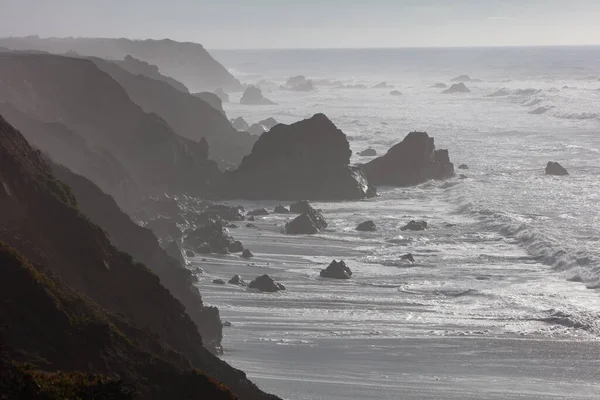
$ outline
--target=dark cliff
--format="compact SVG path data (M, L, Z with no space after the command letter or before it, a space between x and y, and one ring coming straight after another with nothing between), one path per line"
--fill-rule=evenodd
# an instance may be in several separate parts
M196 324L190 319L183 305L172 296L170 292L161 285L159 278L144 265L134 261L131 256L115 248L103 230L81 214L76 200L70 188L55 177L39 151L33 150L20 133L0 117L0 240L30 260L33 265L43 265L74 290L84 294L108 312L121 315L143 331L147 330L156 341L167 345L187 358L193 367L199 368L227 385L242 399L266 399L271 397L261 392L239 371L232 368L205 349Z

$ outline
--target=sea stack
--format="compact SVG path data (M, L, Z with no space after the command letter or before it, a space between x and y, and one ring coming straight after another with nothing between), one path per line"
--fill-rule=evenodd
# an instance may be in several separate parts
M226 198L295 200L299 199L324 200L337 200L360 199L372 196L376 192L370 187L359 167L349 167L351 152L346 135L340 130L323 114L316 114L312 118L289 125L279 124L261 135L250 154L245 157L237 170L225 174L219 190L220 195Z
M263 96L261 89L251 86L245 90L239 104L246 105L274 105L277 104L268 99Z
M395 145L383 156L375 159L366 164L362 165L362 169L369 182L374 185L395 186L413 186L432 179L441 180L453 177L455 174L453 165L450 161L447 150L435 150L434 139L424 132L410 132L403 141Z

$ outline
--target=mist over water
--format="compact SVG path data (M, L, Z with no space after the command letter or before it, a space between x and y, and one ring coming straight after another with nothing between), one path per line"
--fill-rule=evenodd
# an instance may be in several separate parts
M269 312L258 311L253 300L234 300L224 289L201 286L207 300L219 305L223 315L238 327L227 333L224 346L232 348L231 361L269 385L294 373L284 364L269 367L268 360L299 356L295 353L267 358L262 342L330 351L321 341L340 339L335 345L360 354L347 360L360 370L381 369L383 357L369 356L368 347L381 345L381 340L414 336L432 337L463 336L571 339L596 341L600 336L598 289L600 285L600 178L600 47L539 48L228 51L213 51L214 57L245 83L258 84L275 106L248 107L239 105L235 93L224 107L231 118L242 116L251 123L272 116L280 122L290 123L322 111L349 136L355 164L371 160L356 153L372 146L381 155L412 130L426 131L435 138L437 148L447 148L456 167L464 162L470 169L456 171L465 177L403 189L380 188L381 197L361 202L319 203L331 225L320 237L345 243L355 254L347 257L355 273L352 283L324 286L318 282L318 272L335 254L304 257L307 265L291 263L272 272L293 289L280 298L264 300ZM279 89L289 77L301 74L314 81L317 91L297 92ZM464 82L472 93L442 94L436 83L452 84L451 78L468 74L472 81ZM431 228L423 233L405 234L398 229L411 219L426 219ZM558 161L570 171L569 177L551 177L543 174L547 161ZM354 229L358 223L372 218L380 229L375 233L358 233ZM408 252L414 253L417 263L408 267L399 257ZM331 356L323 365L338 365ZM356 371L335 379L349 380ZM390 96L391 89L401 91L401 96ZM385 80L387 88L373 88ZM259 332L248 340L248 331ZM256 351L248 350L255 339Z

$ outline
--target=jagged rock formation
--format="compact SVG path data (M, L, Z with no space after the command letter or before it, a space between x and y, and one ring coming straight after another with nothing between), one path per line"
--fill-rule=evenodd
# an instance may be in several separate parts
M216 94L209 92L199 92L201 93L197 93L193 94L193 96L199 98L207 103L213 108L218 111L225 116L226 115L224 110L222 104L223 103L220 97Z
M263 96L262 92L258 87L250 86L245 90L241 99L240 100L240 104L247 105L274 105L277 104L268 99Z
M564 176L569 175L568 171L557 162L548 162L548 163L545 169L545 173L548 175L560 176Z
M73 129L91 145L105 149L117 158L132 176L143 193L149 195L167 192L174 193L194 193L198 195L205 193L211 181L220 174L216 164L208 160L208 145L206 140L194 141L178 136L158 115L145 113L129 96L118 83L89 60L42 54L5 54L0 57L0 102L9 102L32 118L48 122L59 120L63 124ZM131 199L122 199L121 189L108 192L115 197L122 206L127 206ZM185 96L165 83L138 75L138 79L146 79ZM134 76L115 64L106 62L126 74ZM220 115L217 111L202 102L209 109Z
M329 266L325 269L321 270L320 275L321 277L333 279L350 279L353 274L351 270L344 261L339 261L333 260Z
M64 314L67 306L73 306L74 316L90 315L84 309L84 304L70 294L52 297L64 301L57 313L50 314L51 308L45 300L37 304L29 302L37 296L33 293L25 295L28 301L13 302L1 301L0 307L17 307L18 318L15 322L34 324L25 326L10 334L28 349L33 348L35 356L41 351L61 350L45 357L57 369L62 369L61 360L79 360L77 365L88 371L91 365L121 364L120 354L128 354L123 350L113 351L106 347L108 358L94 356L90 342L107 345L122 336L112 330L115 326L146 349L155 354L165 354L169 347L180 353L164 355L181 369L187 363L206 372L226 384L242 398L257 399L270 399L248 381L243 373L234 369L210 353L204 346L196 324L191 320L184 307L146 266L134 261L130 255L117 249L102 229L81 214L78 204L70 188L55 177L39 152L32 149L21 134L0 117L0 180L4 190L0 190L0 239L30 260L32 265L45 267L53 274L59 275L62 282L85 295L110 313L119 313L140 329L118 324L92 324L83 330L74 329L74 335L64 336L63 322L70 321ZM179 381L181 374L169 368L164 372L152 372L141 365L141 370L124 361L121 367L140 374L144 381L160 382ZM23 319L22 315L30 315L26 304L34 304L31 311L39 312L40 318ZM14 286L4 276L0 281L3 286L6 281L20 293L28 287L26 282L20 287ZM64 347L65 340L71 343L80 339L84 341L81 347ZM2 287L1 294L8 293L8 299L15 298L10 288ZM161 356L150 364L159 366ZM49 291L35 289L45 296ZM47 343L54 336L60 341ZM2 318L9 314L3 310L0 314ZM97 321L107 321L104 316ZM30 361L40 361L37 356ZM0 274L8 270L3 267ZM44 334L38 337L36 331Z
M227 282L230 284L240 286L245 286L247 285L240 275L236 275Z
M113 61L117 64L134 75L143 75L152 79L162 81L168 84L174 88L184 93L189 93L188 88L182 83L171 77L161 74L157 66L135 58L127 54L122 61Z
M221 196L227 198L268 199L295 200L300 198L327 200L358 199L371 196L375 193L359 169L349 166L351 151L345 134L340 130L323 114L317 114L311 118L290 125L278 124L259 138L250 154L245 157L237 170L226 174L218 191Z
M403 141L395 145L383 156L375 159L366 164L362 165L362 169L369 182L374 185L399 186L413 186L432 179L443 180L454 176L454 165L450 162L447 150L435 150L434 139L424 132L410 132Z
M205 50L201 44L187 42L183 43L168 39L158 40L140 40L97 38L40 38L36 36L0 38L0 46L16 50L39 50L58 54L62 54L73 51L83 56L92 56L116 60L121 60L128 55L158 66L163 74L176 78L194 91L211 90L218 88L234 91L240 91L243 85L234 77Z
M206 253L227 254L231 252L242 252L244 249L240 242L235 241L231 236L223 221L219 219L214 220L209 219L206 223L187 233L184 242L186 246L199 253L206 254Z
M449 89L444 90L442 93L446 94L461 93L469 93L471 92L464 83L456 83L451 85Z
M155 113L167 122L177 134L194 141L207 140L210 149L209 158L222 164L229 163L237 165L245 155L249 153L256 138L244 132L237 132L231 125L223 113L221 104L215 95L209 94L199 97L174 90L167 84L141 76L131 74L114 64L94 57L92 61L102 70L107 73L121 85L134 102L141 106L143 110L149 113ZM213 103L213 107L205 101L206 95Z

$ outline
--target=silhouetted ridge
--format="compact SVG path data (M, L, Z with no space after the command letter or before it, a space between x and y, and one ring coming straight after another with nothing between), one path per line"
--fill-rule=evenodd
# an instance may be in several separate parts
M114 62L129 72L135 75L143 75L152 79L162 81L168 84L174 88L184 93L189 93L188 88L182 83L171 77L161 74L157 66L135 58L129 55L126 55L123 60Z
M169 39L157 40L141 40L98 38L41 38L36 36L20 37L0 38L0 46L16 50L38 50L61 54L73 51L83 56L94 56L107 59L122 60L128 55L157 66L163 74L174 78L182 82L190 89L195 92L220 88L228 90L242 90L241 84L199 44L188 42L177 42Z

